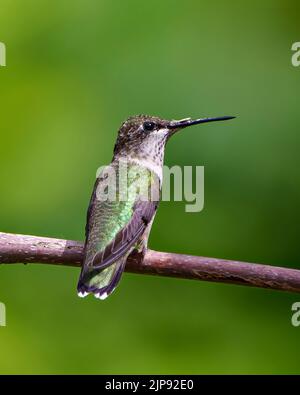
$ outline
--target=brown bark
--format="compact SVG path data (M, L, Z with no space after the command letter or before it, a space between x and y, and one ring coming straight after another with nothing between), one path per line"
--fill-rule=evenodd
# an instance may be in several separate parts
M300 293L300 270L236 261L178 254L148 250L143 260L139 254L132 254L129 258L126 267L126 272L155 275L235 284L249 286ZM0 263L6 264L19 263L44 263L80 267L83 255L83 246L81 242L51 238L0 233Z

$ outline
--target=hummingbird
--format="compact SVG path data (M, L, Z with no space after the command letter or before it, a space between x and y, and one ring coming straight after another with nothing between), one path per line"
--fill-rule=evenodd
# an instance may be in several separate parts
M189 126L211 122L228 120L236 117L226 116L211 118L203 118L195 119L187 118L179 120L166 120L155 116L137 115L127 119L120 127L114 149L113 157L109 169L113 171L115 177L108 176L113 172L104 170L97 176L87 213L86 234L83 263L77 288L78 296L83 297L93 293L96 298L104 300L114 291L120 280L125 267L128 256L135 250L142 254L146 252L149 234L159 204L162 185L162 173L165 147L168 140L176 133ZM103 191L106 192L110 186L110 191L103 200ZM126 166L126 172L120 170L120 165ZM109 177L114 181L108 182Z

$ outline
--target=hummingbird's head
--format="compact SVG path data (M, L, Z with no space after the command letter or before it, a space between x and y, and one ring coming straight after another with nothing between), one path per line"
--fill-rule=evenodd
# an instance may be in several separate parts
M154 116L138 115L128 118L121 126L118 135L114 150L114 156L128 156L145 159L153 160L157 162L162 161L165 144L168 139L178 131L190 126L202 123L232 119L233 117L227 116L215 118L205 118L195 119L187 118L180 120L166 120Z
M114 154L129 155L137 157L146 150L148 151L158 145L163 146L169 133L167 126L169 122L158 117L143 115L137 115L129 118L121 125L115 146Z

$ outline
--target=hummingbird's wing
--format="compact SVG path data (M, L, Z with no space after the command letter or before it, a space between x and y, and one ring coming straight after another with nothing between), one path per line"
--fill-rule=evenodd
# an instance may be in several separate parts
M139 241L150 223L156 211L158 205L158 201L143 200L138 194L132 197L127 202L115 201L99 202L97 199L97 189L102 180L97 179L88 211L88 219L86 229L86 236L85 257L78 286L78 291L82 296L92 292L100 298L104 295L107 296L115 289L120 279L126 263L127 257ZM159 184L156 180L151 186L155 185L159 189Z
M133 206L133 214L131 219L126 226L117 233L113 241L103 250L97 252L92 261L92 265L94 269L103 269L109 266L121 257L132 247L137 243L145 231L148 225L151 221L156 211L158 204L157 202L145 201L137 200Z

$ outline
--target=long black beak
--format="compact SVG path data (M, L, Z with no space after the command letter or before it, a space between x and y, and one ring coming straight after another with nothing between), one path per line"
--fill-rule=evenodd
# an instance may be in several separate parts
M179 129L198 124L204 123L217 121L221 121L233 119L236 118L233 116L222 116L224 117L208 118L204 118L196 119L194 120L189 118L177 121L172 121L168 126L169 129Z

